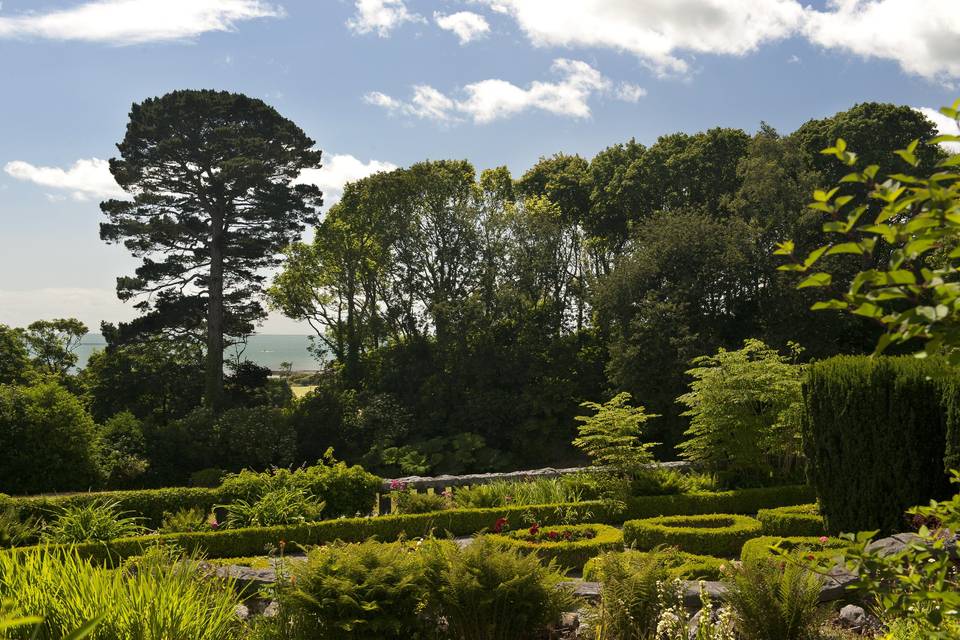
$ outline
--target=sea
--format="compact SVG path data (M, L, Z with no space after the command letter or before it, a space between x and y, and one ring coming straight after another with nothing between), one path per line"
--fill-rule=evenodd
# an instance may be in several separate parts
M293 371L312 371L320 369L320 364L309 352L310 337L303 335L282 335L256 334L249 337L241 357L276 371L281 370L281 362L291 362ZM92 352L105 348L106 344L102 335L92 333L85 335L76 351L78 358L78 367L83 368ZM225 357L233 359L235 346L225 351Z

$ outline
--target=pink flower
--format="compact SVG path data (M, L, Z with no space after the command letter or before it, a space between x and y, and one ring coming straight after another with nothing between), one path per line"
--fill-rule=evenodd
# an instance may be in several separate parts
M400 480L392 479L390 482L390 486L391 490L395 490L403 491L406 487L406 483Z
M828 537L826 536L820 536L819 539L818 539L821 544L826 544L828 541Z

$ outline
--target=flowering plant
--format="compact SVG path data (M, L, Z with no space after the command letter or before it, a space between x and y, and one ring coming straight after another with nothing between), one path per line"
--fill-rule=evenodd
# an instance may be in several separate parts
M597 535L597 531L591 528L581 529L545 529L535 522L528 530L518 531L512 533L513 537L523 541L535 543L552 542L573 542L594 539Z

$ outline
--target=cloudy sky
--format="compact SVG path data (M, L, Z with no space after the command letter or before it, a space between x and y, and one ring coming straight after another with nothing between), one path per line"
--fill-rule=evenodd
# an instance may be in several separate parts
M332 202L346 180L424 159L467 158L480 168L506 164L518 175L541 157L559 151L590 156L606 146L633 137L648 145L665 133L729 125L754 132L762 119L787 133L809 118L827 116L865 100L890 101L930 110L960 97L960 14L953 0L608 0L5 0L0 5L0 196L0 324L23 325L36 318L77 316L93 327L132 316L113 294L115 276L130 273L135 263L122 249L98 240L99 200L119 193L106 165L123 133L131 103L179 88L212 88L241 92L264 99L304 128L325 152L325 168L304 178L319 184ZM303 333L302 327L273 316L261 330L266 333Z

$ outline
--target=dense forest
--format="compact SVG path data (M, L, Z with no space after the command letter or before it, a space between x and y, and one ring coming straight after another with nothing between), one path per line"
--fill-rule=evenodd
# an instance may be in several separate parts
M24 426L0 430L0 482L11 491L185 483L205 470L313 463L332 448L337 458L362 464L384 475L506 469L580 462L571 445L582 401L603 401L625 390L656 417L647 428L661 459L670 459L687 425L677 398L687 390L692 359L755 339L784 352L796 340L803 360L871 351L882 329L848 315L808 312L815 299L772 253L777 243L792 237L800 253L822 244L822 214L807 207L812 189L841 179L844 168L819 152L842 135L867 163L937 134L932 123L912 108L866 102L783 135L764 123L754 135L732 128L666 135L648 147L633 140L609 146L590 159L562 153L546 156L519 177L502 167L479 171L466 160L427 161L348 184L341 199L320 216L321 193L294 178L321 161L310 138L262 102L230 94L179 92L134 106L128 132L110 169L134 200L104 202L103 240L122 243L143 262L136 275L117 279L120 298L140 300L141 317L130 323L100 327L109 345L77 372L72 347L87 328L74 322L40 322L23 329L0 327L0 423ZM311 394L295 400L284 380L247 361L223 362L224 347L249 335L270 307L309 323L316 332L314 351L322 365ZM196 122L183 114L244 113L242 126L199 127L169 149L149 138ZM46 458L51 477L30 477L16 461L26 452ZM870 266L851 256L833 256L832 270L851 274ZM242 158L196 178L216 149ZM205 222L205 210L231 212L239 223ZM939 159L929 150L919 161L927 169ZM316 227L311 242L298 241L306 227ZM203 253L220 242L222 256Z

